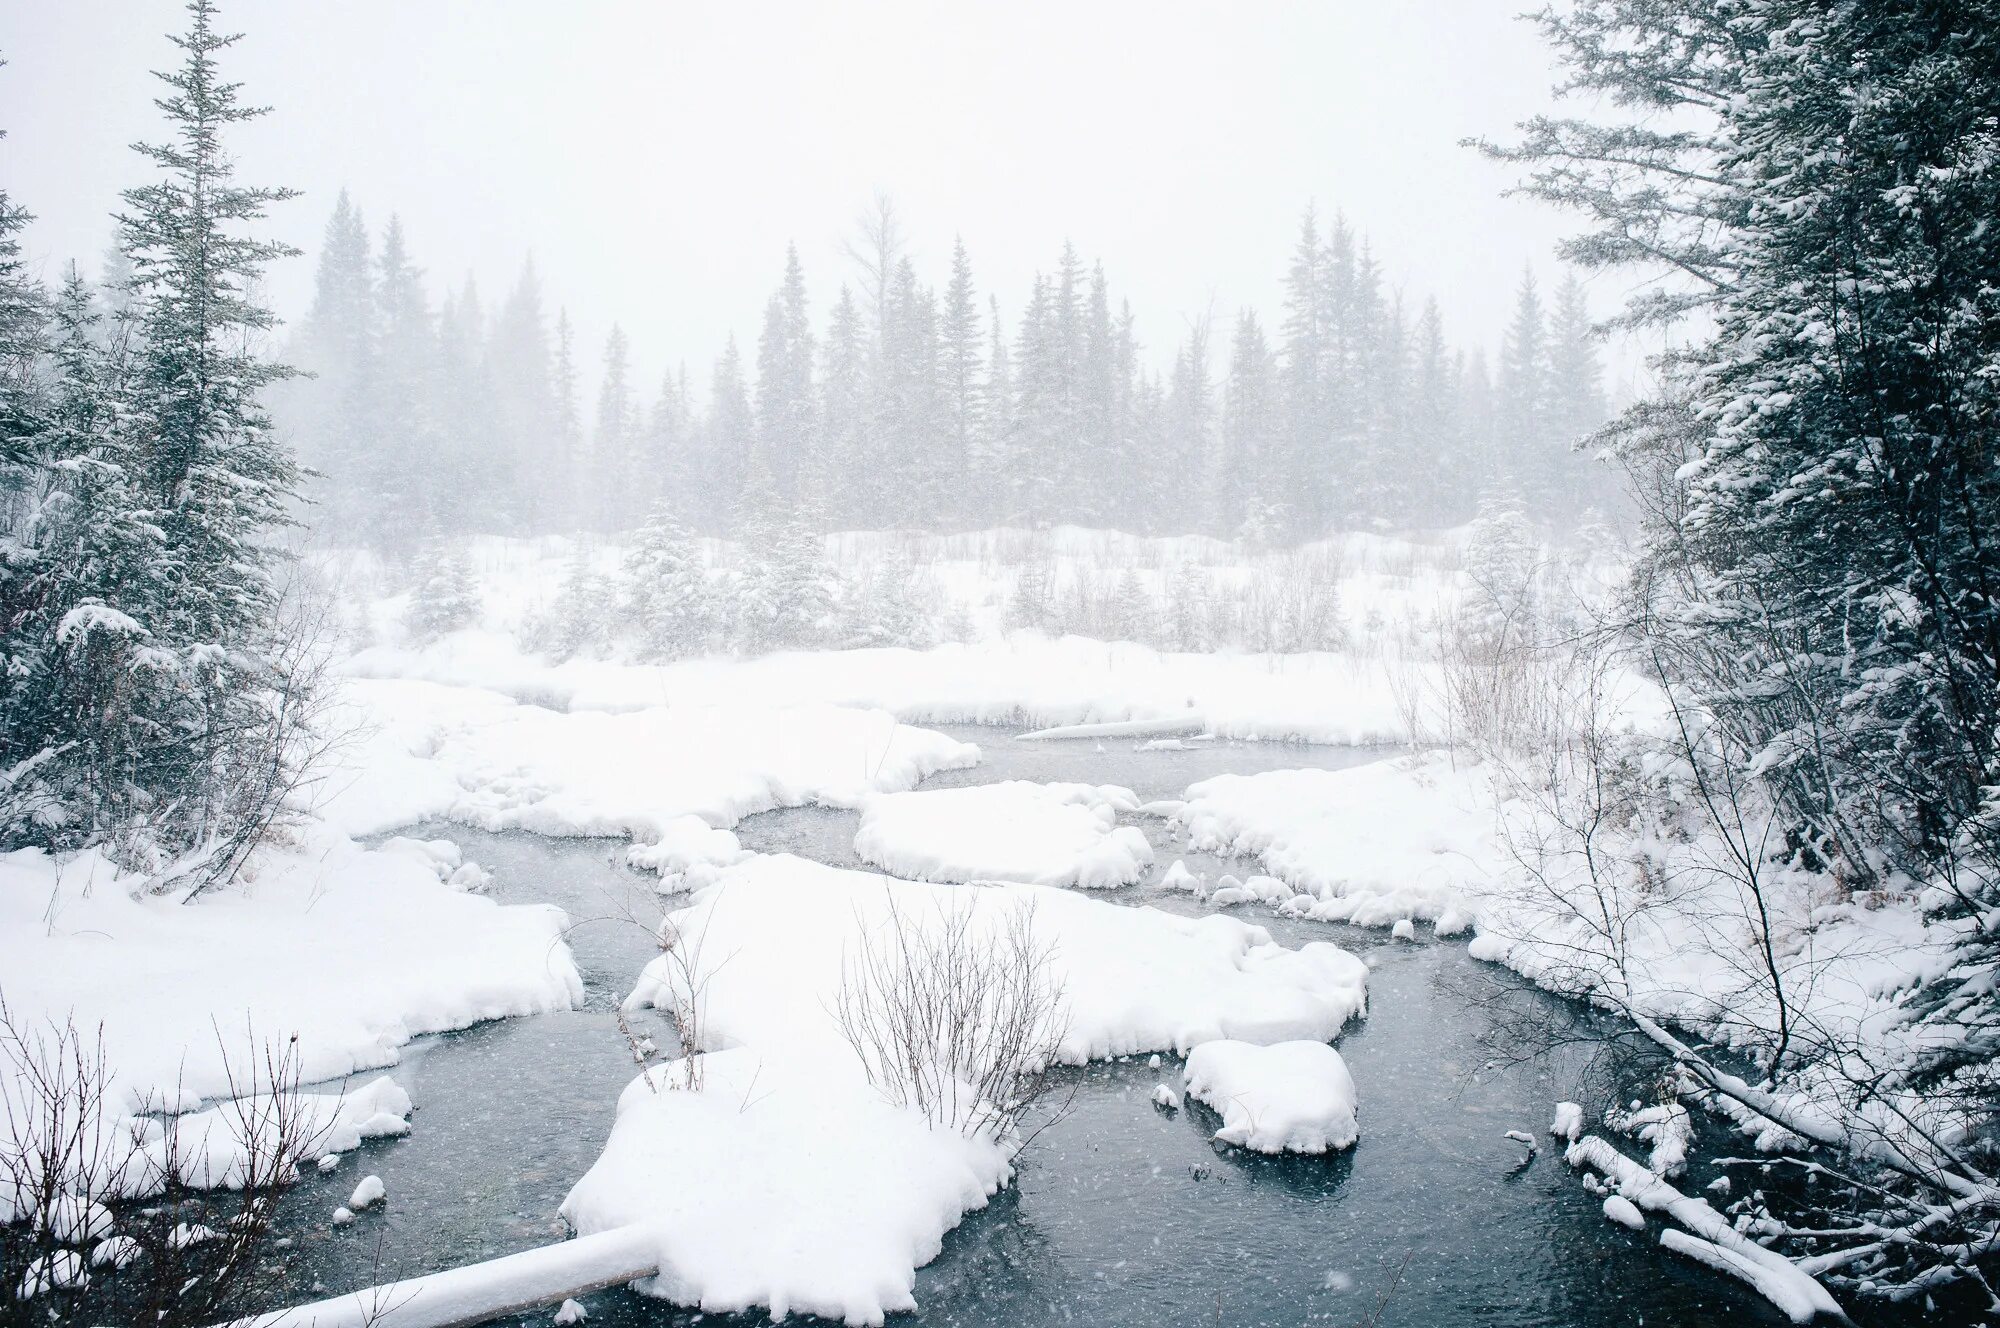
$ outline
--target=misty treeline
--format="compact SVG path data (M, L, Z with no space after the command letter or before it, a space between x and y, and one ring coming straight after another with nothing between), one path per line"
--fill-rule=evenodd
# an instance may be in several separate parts
M276 320L253 296L265 265L294 251L243 233L289 191L237 184L223 139L232 126L260 115L218 71L218 56L234 39L215 30L208 0L194 0L179 68L160 74L166 136L137 150L150 176L122 193L113 286L96 290L73 269L53 291L31 275L19 251L25 208L0 193L0 846L103 847L119 865L197 892L233 872L283 808L321 739L311 724L320 694L314 623L271 540L296 506L297 471L262 399L289 372L258 351Z
M1591 756L1586 774L1609 818L1708 834L1746 901L1745 971L1762 974L1769 1025L1737 1027L1728 1053L1661 1035L1697 1096L1791 1143L1792 1162L1758 1171L1737 1220L1822 1278L1856 1293L2000 1313L2000 1127L2000 541L2000 5L1984 0L1895 5L1795 0L1583 0L1537 16L1565 69L1567 91L1593 102L1597 116L1535 118L1489 154L1526 167L1523 190L1587 218L1565 256L1586 268L1633 268L1649 275L1618 321L1666 333L1659 391L1622 413L1605 434L1629 473L1644 523L1616 634L1621 657L1664 683L1675 720L1660 751L1635 734ZM1934 954L1873 1024L1894 1038L1870 1042L1805 1019L1795 985L1824 973L1810 934L1774 934L1767 903L1802 882L1825 908L1917 904Z
M318 482L316 521L348 538L405 551L425 532L548 533L629 531L656 514L703 532L741 534L758 515L795 514L812 529L957 528L1068 523L1146 533L1201 532L1266 544L1317 538L1337 530L1459 524L1485 495L1506 494L1536 518L1567 525L1616 489L1578 445L1605 415L1602 370L1582 287L1569 276L1547 297L1526 274L1496 365L1448 345L1436 300L1412 309L1347 223L1303 216L1275 323L1246 308L1232 319L1195 318L1170 354L1144 345L1104 269L1067 245L1013 314L979 282L965 244L955 243L941 287L918 268L892 200L879 196L849 235L850 269L822 310L793 247L751 342L729 338L706 371L635 364L623 330L585 348L529 263L491 310L470 275L436 301L394 216L375 234L343 193L325 230L312 308L298 329L291 356L314 376L287 384L280 408ZM578 365L599 362L594 387Z

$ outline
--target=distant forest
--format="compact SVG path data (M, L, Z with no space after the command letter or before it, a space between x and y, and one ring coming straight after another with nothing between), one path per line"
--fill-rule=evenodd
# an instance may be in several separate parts
M620 328L611 329L594 394L580 382L575 335L529 261L497 309L489 309L470 275L436 303L395 217L376 236L343 192L328 223L310 312L296 330L289 358L312 375L284 385L277 407L314 479L315 525L385 548L408 548L427 534L622 531L658 516L706 533L730 533L755 514L781 512L817 528L966 528L1073 523L1144 533L1200 532L1278 545L1342 530L1456 525L1487 499L1507 502L1546 523L1565 526L1612 501L1616 483L1578 445L1607 415L1596 341L1581 285L1567 274L1547 298L1526 273L1497 360L1449 345L1436 299L1414 310L1385 284L1368 242L1341 220L1303 216L1276 323L1246 308L1224 327L1196 319L1169 358L1139 343L1130 304L1068 244L1013 318L978 282L966 246L956 243L941 290L919 275L892 203L879 198L849 242L855 275L818 319L795 248L785 255L753 346L729 338L697 386L685 364L641 370Z

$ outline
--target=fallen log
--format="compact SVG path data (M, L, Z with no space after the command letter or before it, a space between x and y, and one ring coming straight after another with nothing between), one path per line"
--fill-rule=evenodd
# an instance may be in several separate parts
M656 1233L640 1225L608 1231L239 1320L217 1328L462 1328L657 1274L660 1244Z
M1201 711L1191 709L1165 718L1065 725L1015 735L1015 740L1023 741L1084 738L1121 737L1153 737L1203 733L1207 726L1205 716Z

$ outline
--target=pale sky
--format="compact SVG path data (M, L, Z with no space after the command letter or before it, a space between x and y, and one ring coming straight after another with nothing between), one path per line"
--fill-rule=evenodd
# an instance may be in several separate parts
M641 379L683 356L698 383L727 331L750 351L788 239L799 243L818 318L853 271L839 244L877 188L898 200L923 278L941 286L954 232L964 234L983 290L998 290L1011 325L1035 269L1049 267L1067 237L1133 301L1154 363L1162 362L1190 318L1212 306L1222 329L1244 303L1278 317L1278 285L1306 202L1345 211L1413 304L1435 293L1454 343L1494 347L1524 263L1553 276L1552 246L1571 224L1530 201L1500 198L1509 173L1455 144L1466 134L1496 134L1549 103L1549 60L1514 0L981 3L846 0L822 4L613 0L224 0L223 23L246 34L224 66L273 115L234 136L242 179L305 191L274 214L268 232L313 252L337 191L345 185L375 228L398 211L434 287L475 271L491 308L533 250L551 302L566 304L588 353L619 320L630 334ZM0 180L37 218L26 247L51 278L74 255L95 270L119 189L145 177L130 141L158 133L151 71L174 60L163 33L183 25L175 0L23 0L0 8ZM271 296L288 318L302 312L311 287L311 256L275 271ZM1592 287L1601 313L1621 297L1616 278Z

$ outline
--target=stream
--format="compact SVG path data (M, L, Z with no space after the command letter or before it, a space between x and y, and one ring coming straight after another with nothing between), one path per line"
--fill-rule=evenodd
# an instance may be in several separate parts
M1231 910L1289 945L1328 939L1369 961L1368 1011L1336 1042L1360 1089L1361 1141L1327 1157L1268 1157L1210 1143L1220 1119L1198 1103L1168 1114L1149 1101L1156 1083L1181 1084L1175 1057L1152 1069L1144 1057L1063 1072L1072 1108L1022 1155L1017 1182L963 1219L916 1281L920 1312L891 1320L911 1327L1062 1325L1637 1325L1778 1324L1784 1319L1743 1287L1658 1248L1658 1221L1639 1234L1609 1223L1545 1134L1554 1102L1572 1096L1596 1112L1608 1093L1645 1097L1658 1062L1602 1044L1591 1013L1469 957L1461 941L1395 941L1383 930L1280 919L1256 905ZM550 901L568 910L589 1000L581 1011L489 1023L411 1043L393 1072L417 1103L409 1138L363 1146L328 1176L310 1175L283 1202L281 1260L293 1299L308 1299L560 1240L559 1202L598 1155L633 1066L612 1019L616 1005L655 948L645 925L660 914L651 877L622 866L623 842L491 834L440 823L403 833L453 839L495 876L490 893L504 902ZM982 764L926 780L926 789L1020 778L1126 784L1144 799L1178 798L1190 783L1214 774L1309 766L1335 768L1383 758L1370 750L1228 743L1138 752L1130 740L1017 743L995 729L935 726L982 747ZM737 828L744 847L852 867L856 812L803 807L750 817ZM767 1323L766 1315L704 1315L616 1289L586 1298L591 1324ZM1197 873L1248 875L1257 866L1181 852L1154 818L1131 818L1155 844L1154 878L1179 856ZM329 1216L363 1174L386 1182L387 1204L336 1230ZM1207 909L1188 894L1141 884L1097 897L1193 915ZM1526 1130L1543 1143L1534 1156L1504 1134ZM1696 1161L1684 1185L1697 1191L1713 1174ZM1692 1157L1713 1156L1716 1137L1699 1133ZM509 1322L548 1324L546 1309Z

